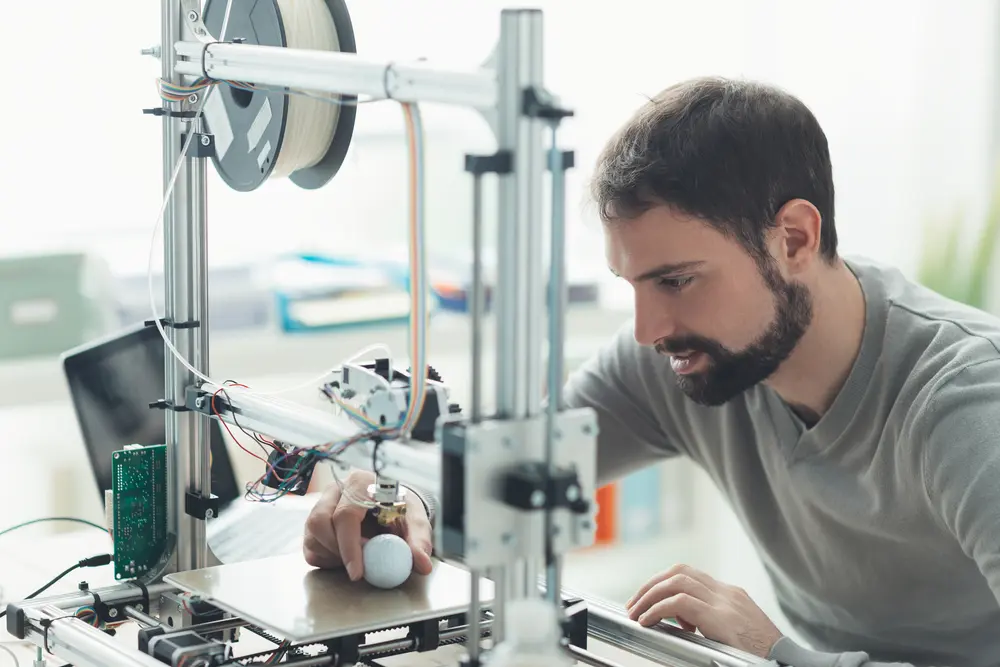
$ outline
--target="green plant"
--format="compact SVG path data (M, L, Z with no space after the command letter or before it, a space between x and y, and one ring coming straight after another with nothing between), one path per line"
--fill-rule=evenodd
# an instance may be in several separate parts
M971 248L962 244L962 239L968 232L964 222L964 216L959 210L943 224L939 219L925 226L923 251L918 271L918 282L944 296L977 308L986 308L989 294L989 284L993 262L996 255L998 235L1000 231L1000 178L993 191L985 220Z

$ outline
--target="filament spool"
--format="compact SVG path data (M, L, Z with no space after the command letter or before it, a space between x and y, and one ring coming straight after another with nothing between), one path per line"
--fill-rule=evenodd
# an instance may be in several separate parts
M276 90L251 90L220 83L204 105L203 116L207 131L215 136L214 164L219 175L230 188L245 192L257 189L268 179L285 177L303 189L319 189L334 177L343 163L352 139L356 115L356 97L312 93L317 97L283 93ZM225 42L241 39L246 44L295 48L309 48L356 54L353 25L344 0L259 0L252 2L232 0ZM211 34L220 35L228 0L207 0L204 10L204 21ZM330 102L315 98L328 95Z

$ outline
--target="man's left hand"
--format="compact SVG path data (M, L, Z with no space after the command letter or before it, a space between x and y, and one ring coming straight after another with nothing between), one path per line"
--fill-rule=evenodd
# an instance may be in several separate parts
M626 604L629 617L645 626L652 626L665 619L675 619L686 631L699 631L707 638L767 659L772 647L783 635L743 589L717 581L705 573L685 565L677 565L655 576L640 589Z

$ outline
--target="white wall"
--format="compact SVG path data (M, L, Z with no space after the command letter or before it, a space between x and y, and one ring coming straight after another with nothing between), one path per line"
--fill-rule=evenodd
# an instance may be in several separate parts
M844 248L910 267L918 246L914 230L925 216L961 204L967 209L979 206L993 142L994 51L997 5L990 0L764 1L715 0L695 3L625 0L608 3L538 0L547 13L546 74L551 85L578 113L566 126L562 139L580 158L569 182L570 211L579 212L574 239L590 239L576 254L604 266L599 241L579 223L594 220L582 202L585 179L604 140L646 96L682 78L708 73L758 77L784 86L811 104L831 139L838 193L838 223ZM5 25L11 26L0 49L8 62L25 62L5 123L4 160L0 162L0 252L18 252L62 245L98 247L120 268L144 269L160 191L159 121L139 111L156 105L157 62L138 53L158 40L158 3L109 0L97 11L89 3L14 3L5 10ZM304 192L285 182L274 182L249 195L230 192L212 175L210 225L213 262L234 261L309 244L333 249L405 238L402 121L399 110L388 104L362 107L357 138L343 174L320 192ZM403 59L422 57L453 67L475 67L490 53L498 32L497 9L513 3L496 0L350 0L359 47L365 54ZM470 185L460 166L463 151L489 150L493 142L482 120L471 111L431 107L424 112L429 134L428 210L432 248L463 247L463 233L445 232L445 226L466 224Z

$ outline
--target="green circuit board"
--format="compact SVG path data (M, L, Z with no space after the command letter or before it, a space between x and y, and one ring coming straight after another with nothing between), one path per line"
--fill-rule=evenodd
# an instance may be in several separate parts
M132 446L113 454L113 472L112 481L114 562L116 579L131 579L141 576L155 566L163 554L167 544L167 462L165 445Z

